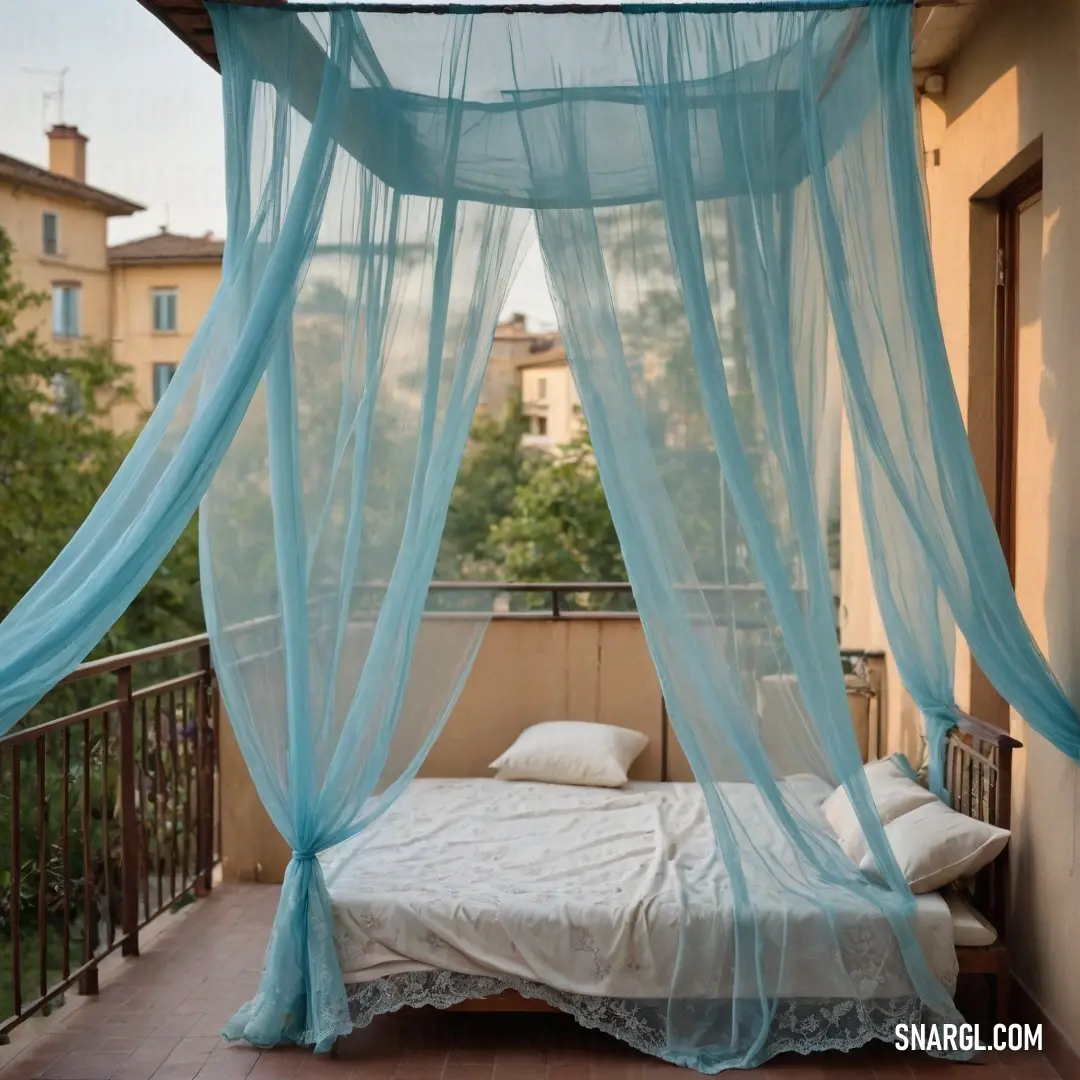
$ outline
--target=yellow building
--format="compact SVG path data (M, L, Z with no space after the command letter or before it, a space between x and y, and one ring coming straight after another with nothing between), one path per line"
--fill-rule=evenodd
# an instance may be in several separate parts
M524 441L527 446L553 451L571 441L584 429L579 395L568 366L566 354L557 334L528 331L524 315L515 314L496 327L486 376L478 405L478 412L500 416L513 393L520 397L529 425Z
M553 451L573 441L585 429L579 394L568 364L564 348L559 344L553 344L550 348L522 362L519 369L523 411L528 419L529 431L524 440L526 445Z
M49 297L43 308L27 313L28 327L34 326L61 351L90 343L107 343L110 337L109 268L107 257L106 225L109 218L134 214L144 207L86 184L86 138L74 127L58 124L48 133L50 166L46 169L0 154L0 223L14 244L14 274L30 289Z
M203 318L220 280L224 242L211 236L187 237L166 232L109 248L106 235L108 218L132 215L144 207L86 184L87 138L73 126L57 125L48 133L49 165L46 169L0 154L0 222L14 245L13 273L30 289L47 297L45 306L26 314L27 329L34 327L61 353L95 343L111 348L114 359L131 368L136 402L119 406L112 416L117 427L129 428L140 422L162 394Z
M136 401L115 418L118 425L127 427L136 422L156 405L186 352L209 307L220 281L224 242L209 234L199 237L176 235L162 229L158 234L109 248L108 257L111 281L112 345L114 359L130 368Z
M96 342L111 347L113 358L130 369L135 399L115 409L113 421L122 430L138 425L157 402L187 350L220 282L224 242L208 234L194 238L165 231L109 248L106 237L107 219L141 212L144 207L86 184L87 138L73 126L57 125L48 133L49 167L45 169L0 153L0 224L13 240L15 275L30 289L48 298L42 308L27 314L27 320L61 353ZM497 327L478 410L499 417L514 393L528 400L532 445L554 448L571 439L580 405L557 336L528 331L523 315L514 315Z
M514 314L496 327L484 383L481 389L477 411L497 418L501 416L512 396L520 394L519 366L547 339L528 331L524 314Z

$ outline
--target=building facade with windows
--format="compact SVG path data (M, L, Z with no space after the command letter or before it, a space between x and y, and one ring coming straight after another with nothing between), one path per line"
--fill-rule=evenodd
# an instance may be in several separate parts
M495 331L487 368L477 407L478 413L501 418L512 398L521 393L519 369L540 347L544 347L547 339L528 330L524 314L513 314L506 320L498 324Z
M520 397L528 428L523 440L527 446L553 451L570 442L584 430L579 394L569 369L565 351L557 333L529 331L524 315L514 314L496 327L485 380L478 404L478 412L500 417L514 394Z
M115 416L118 426L132 426L160 401L205 315L220 282L224 241L209 234L199 237L176 235L163 229L157 234L110 248L107 256L110 268L112 321L111 342L114 359L130 368L136 399Z
M43 305L25 313L23 329L36 329L56 352L74 352L94 343L110 348L114 359L130 368L135 400L117 407L112 420L120 430L137 426L162 396L205 314L220 280L224 242L211 236L181 236L165 232L109 248L106 223L112 217L133 215L144 207L86 184L87 138L73 126L57 124L48 134L49 166L44 168L0 154L0 225L13 241L13 273L27 288L45 297Z
M132 201L104 192L86 183L86 138L73 126L57 125L48 133L49 168L43 168L0 153L0 223L14 244L13 267L15 276L31 290L46 297L45 304L24 314L25 329L35 328L60 351L79 348L90 342L107 343L110 337L110 291L106 233L107 222L111 217L129 216L144 208Z
M554 344L551 348L523 362L519 369L523 410L528 424L528 431L524 438L526 445L553 451L571 442L585 430L579 393L569 367L564 347Z
M92 343L109 346L115 360L129 368L135 400L117 406L112 421L123 431L139 425L161 398L210 305L221 278L224 241L209 234L193 237L162 230L144 238L108 247L107 220L140 212L144 207L86 184L87 138L72 125L57 125L48 133L49 165L46 169L0 153L0 223L14 244L14 274L29 288L45 297L44 305L26 314L27 328L35 327L57 351L74 351ZM501 417L514 394L522 397L529 420L528 443L553 450L569 441L582 429L579 400L558 335L529 330L522 315L513 315L496 328L487 374L478 405L479 412Z

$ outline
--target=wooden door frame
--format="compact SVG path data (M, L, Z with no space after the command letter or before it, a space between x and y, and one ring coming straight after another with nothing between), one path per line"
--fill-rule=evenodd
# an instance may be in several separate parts
M1034 146L1023 154L1025 168L1009 167L1010 177L999 185L990 184L971 200L969 251L970 312L969 333L968 429L980 476L1011 577L1015 584L1016 475L1018 384L1018 249L1020 212L1042 193L1041 146ZM972 658L970 673L970 711L1005 730L1010 728L1010 708Z
M1019 242L1020 214L1042 197L1042 164L1041 159L1005 189L997 199L998 221L998 281L995 336L995 367L996 445L994 519L1011 578L1015 586L1016 492L1016 464L1018 445L1019 305Z

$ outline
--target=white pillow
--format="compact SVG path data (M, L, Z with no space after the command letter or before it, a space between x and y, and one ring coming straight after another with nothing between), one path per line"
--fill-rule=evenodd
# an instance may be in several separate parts
M979 821L954 811L935 798L933 802L910 811L885 826L885 834L903 874L914 894L931 892L977 872L991 862L1004 848L1010 836L1008 831ZM872 854L868 853L860 862L860 870L870 875L876 874L877 870Z
M563 721L537 724L526 729L508 750L491 763L499 780L527 780L570 785L605 787L621 787L627 783L629 768L649 743L648 737L641 733L623 728L595 723Z
M917 783L914 771L905 757L900 754L865 765L864 770L879 819L884 826L920 806L939 801L935 795ZM855 811L842 785L836 789L822 805L823 814L843 850L854 862L859 863L870 850Z

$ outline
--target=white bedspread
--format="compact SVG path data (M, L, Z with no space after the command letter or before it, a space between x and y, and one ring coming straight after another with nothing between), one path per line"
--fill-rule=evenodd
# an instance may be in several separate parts
M677 969L678 995L757 994L757 981L733 989L733 887L719 855L705 801L698 784L631 784L622 791L478 779L416 781L372 829L320 856L333 904L337 947L346 983L363 982L406 971L441 969L477 975L511 975L572 993L610 997L667 998ZM900 997L912 991L887 921L875 906L839 890L829 894L836 911L836 933L813 898L775 887L777 878L800 860L750 784L724 784L723 796L746 833L739 837L747 883L764 946L764 969L769 995L781 997ZM952 991L957 973L949 910L943 899L932 893L917 899L917 932L934 975ZM790 777L813 814L831 789L817 777ZM684 956L710 956L710 964L677 962L682 923Z

